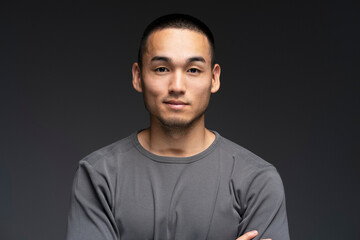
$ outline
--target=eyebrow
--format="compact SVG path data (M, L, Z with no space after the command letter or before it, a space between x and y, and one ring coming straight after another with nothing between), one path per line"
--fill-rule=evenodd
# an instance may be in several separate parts
M160 61L171 62L171 59L167 57L161 56L154 56L151 60L151 62L156 61Z
M151 62L156 61L161 61L170 62L171 64L172 60L170 58L163 56L154 56L151 60ZM205 63L206 62L204 58L200 56L194 56L196 57L192 57L187 60L187 63L196 62L201 62Z
M204 58L200 56L195 56L197 57L193 57L189 58L187 62L189 63L198 61L201 62L205 63L206 62Z

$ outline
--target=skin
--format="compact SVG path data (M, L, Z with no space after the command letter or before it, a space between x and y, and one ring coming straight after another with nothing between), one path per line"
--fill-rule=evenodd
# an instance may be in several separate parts
M135 62L132 67L132 81L134 89L143 94L144 104L150 115L150 127L138 133L138 139L141 145L150 152L162 156L187 157L200 153L210 146L215 139L215 134L205 128L205 111L208 106L211 94L217 92L220 87L220 77L221 69L219 64L211 65L211 56L210 45L206 36L196 31L186 29L166 28L154 32L150 35L146 43L146 49L144 53L142 69L140 69L139 64ZM235 240L249 240L254 238L258 233L252 230Z
M153 33L149 36L143 58L143 65L141 71L137 62L132 67L133 79L133 85L136 91L143 93L145 105L150 115L150 127L139 133L138 138L144 148L158 155L167 156L185 157L194 155L206 149L215 140L215 135L204 126L204 113L208 105L211 93L217 92L220 86L220 67L217 63L211 68L211 55L208 41L205 35L191 30L167 28ZM183 109L174 109L164 102L173 100L181 101L187 104Z

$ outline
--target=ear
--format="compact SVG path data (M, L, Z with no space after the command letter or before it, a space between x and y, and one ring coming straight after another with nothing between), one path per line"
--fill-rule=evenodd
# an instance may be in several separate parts
M221 69L219 64L215 64L212 71L212 78L211 93L215 93L219 90L220 86L220 77Z
M139 64L136 62L135 62L132 67L132 82L133 86L136 91L141 93L142 91L142 87L141 74Z

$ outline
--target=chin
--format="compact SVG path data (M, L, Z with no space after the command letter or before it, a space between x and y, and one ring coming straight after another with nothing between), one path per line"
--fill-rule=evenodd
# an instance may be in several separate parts
M182 118L178 116L176 117L169 117L165 118L161 116L157 118L163 127L164 127L168 129L179 130L183 130L191 128L195 123L199 121L204 114L205 112L203 111L198 114L199 115L194 116L191 118Z
M174 118L170 119L159 119L159 120L162 125L163 126L170 129L186 129L190 127L193 123L194 121L182 119L177 118Z

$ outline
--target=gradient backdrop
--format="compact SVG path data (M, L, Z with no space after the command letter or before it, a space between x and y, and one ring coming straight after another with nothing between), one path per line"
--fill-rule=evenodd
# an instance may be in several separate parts
M293 240L343 239L360 240L359 218L360 202L359 126L360 118L359 89L359 4L351 1L296 1L240 1L236 2L216 1L129 1L17 1L1 2L0 15L1 144L0 167L0 240L64 240L72 179L79 160L91 152L124 137L148 125L148 116L142 102L142 96L131 88L131 65L136 59L141 32L149 22L160 15L175 12L192 14L205 21L214 32L217 46L217 60L222 65L221 91L212 97L206 118L207 126L248 149L276 166L281 174L285 186L290 233Z

